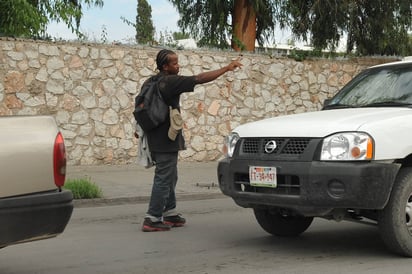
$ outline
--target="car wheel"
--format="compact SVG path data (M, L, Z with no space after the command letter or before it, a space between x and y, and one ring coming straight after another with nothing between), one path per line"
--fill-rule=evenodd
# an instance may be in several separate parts
M379 224L379 228L381 236L388 249L398 254L409 257L412 257L412 168L402 168L398 174L391 194L388 202L384 209L380 213Z
M309 227L313 220L313 217L307 217L296 215L291 215L283 214L278 210L273 211L266 209L260 209L254 208L254 214L259 225L267 232L273 235L278 236L290 237L297 236L304 232Z

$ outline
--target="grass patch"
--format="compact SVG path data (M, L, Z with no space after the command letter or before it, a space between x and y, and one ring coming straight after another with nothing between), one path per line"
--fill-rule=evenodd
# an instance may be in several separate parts
M86 199L101 198L102 196L102 192L101 188L96 185L95 183L91 182L90 178L85 178L81 179L67 179L64 185L64 189L65 188L72 191L74 199Z

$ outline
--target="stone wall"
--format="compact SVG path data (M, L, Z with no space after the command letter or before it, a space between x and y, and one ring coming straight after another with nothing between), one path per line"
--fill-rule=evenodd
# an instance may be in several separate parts
M158 48L137 48L107 45L51 43L8 39L2 38L0 42L0 116L9 115L53 115L65 138L69 164L74 165L105 164L122 164L136 162L137 142L133 136L134 130L133 110L134 98L144 80L155 73L155 58ZM391 59L319 60L310 60L299 62L287 58L277 59L267 55L245 54L240 57L244 67L236 72L230 72L211 83L197 86L194 92L184 94L181 98L182 114L185 121L184 130L187 146L187 150L180 152L180 159L190 161L211 161L219 159L224 138L237 125L267 117L319 110L325 98L330 97L356 74L366 67L375 64L389 61ZM215 51L178 51L181 75L190 75L219 68L229 63L232 59L239 58L238 53Z

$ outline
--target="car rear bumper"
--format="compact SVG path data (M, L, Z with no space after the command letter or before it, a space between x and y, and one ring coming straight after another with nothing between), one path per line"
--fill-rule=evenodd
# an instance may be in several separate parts
M73 209L73 195L69 190L57 191L44 192L21 196L12 197L0 199L0 247L23 242L36 240L53 237L63 232L70 219Z

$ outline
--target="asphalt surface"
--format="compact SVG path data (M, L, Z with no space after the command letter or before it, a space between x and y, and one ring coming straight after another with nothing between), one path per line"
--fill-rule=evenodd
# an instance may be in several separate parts
M96 199L82 199L74 201L75 207L97 206L102 205L132 203L144 203L148 202L150 197L154 173L154 167L147 169L137 164L132 164L128 165L118 165L114 166L110 165L90 166L67 166L66 180L71 179L88 178L102 190L103 197ZM179 162L178 167L178 182L176 188L177 200L209 199L212 198L224 197L218 186L217 175L217 162Z

